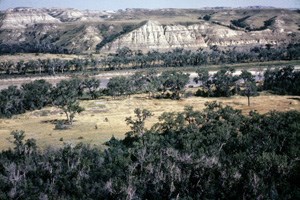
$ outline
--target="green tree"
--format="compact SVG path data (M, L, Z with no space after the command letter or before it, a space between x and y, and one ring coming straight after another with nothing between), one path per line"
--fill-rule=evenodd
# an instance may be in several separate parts
M131 87L132 93L140 93L145 91L146 79L146 78L143 74L142 72L137 72L135 73L128 78L129 84Z
M242 95L247 96L248 102L248 106L250 106L250 97L252 96L256 96L258 95L257 88L254 76L249 72L245 70L242 70L242 72L239 76L240 79L242 79L244 88L241 92Z
M128 133L129 135L134 136L142 136L145 132L146 131L145 126L145 120L152 116L152 114L149 110L145 109L142 110L138 108L137 107L134 111L135 117L136 119L131 118L133 117L127 117L125 120L128 126L129 124L132 131Z
M268 69L265 71L264 76L264 83L263 88L266 90L271 90L276 93L281 94L293 94L298 95L300 90L299 89L300 77L300 73L296 71L294 71L294 66L290 65L282 68Z
M213 83L215 87L214 96L217 96L222 97L220 96L228 97L234 94L235 89L234 91L235 84L238 79L238 77L234 75L233 74L235 70L232 68L224 67L215 74L213 75L212 79L212 83Z
M57 85L53 90L52 92L53 104L61 109L62 109L65 114L67 119L67 123L71 125L73 122L76 113L80 113L84 110L79 104L78 98L82 95L82 88L80 80L76 79L71 79L73 80L63 80L57 84Z
M210 76L208 70L204 69L197 69L196 72L198 76L194 78L194 82L198 84L199 82L201 83L202 91L197 92L198 94L199 92L202 94L199 96L210 96L211 94L211 87L212 83L210 79Z
M112 95L114 98L115 96L130 95L132 92L132 86L128 78L124 76L119 76L115 77L112 77L109 81L107 85L108 90L110 95Z
M23 91L19 89L15 86L10 86L6 89L4 89L0 91L0 116L3 117L11 117L16 114L20 114L25 112L24 103L24 95Z
M143 87L145 88L145 91L149 93L149 97L152 96L152 98L155 94L160 88L161 84L161 80L158 75L158 72L156 70L150 69L152 70L147 71L145 75L146 82L145 83Z
M171 98L176 99L180 99L180 94L188 82L189 80L189 74L186 74L180 71L165 71L161 74L160 78L163 88L162 87L163 92L166 92L168 90L172 92L173 92Z
M49 83L44 80L35 80L35 81L25 84L24 83L21 87L23 91L24 95L24 106L26 110L31 110L40 109L47 105L47 104L51 103L51 91L52 87L50 83Z
M99 96L99 90L100 84L100 80L93 78L89 78L91 79L87 79L83 80L82 84L84 88L88 89L88 92L92 99L97 99Z
M28 156L32 154L37 153L37 149L36 140L34 139L27 139L24 143L25 136L25 132L23 131L15 131L11 132L11 134L14 138L13 142L11 142L15 145L14 147L15 153L19 155L20 156Z
M247 96L248 102L248 106L250 106L250 98L251 96L255 96L258 95L256 83L254 82L246 82L245 84L245 88L243 92L241 93L246 96Z

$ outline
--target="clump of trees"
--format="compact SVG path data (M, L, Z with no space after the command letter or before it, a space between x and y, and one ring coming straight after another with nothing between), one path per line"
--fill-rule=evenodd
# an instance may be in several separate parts
M28 110L33 110L40 109L51 103L53 98L52 95L52 89L53 89L52 85L44 80L36 80L29 83L23 84L19 89L15 86L10 86L6 89L0 90L0 117L11 117L14 115L23 113Z
M165 113L159 117L159 122L147 131L143 125L150 115L149 111L137 109L135 113L136 117L127 119L127 123L132 127L131 133L121 140L113 138L106 143L107 147L104 151L97 147L80 144L73 146L67 145L62 148L40 151L36 146L35 140L25 138L24 132L16 131L12 133L14 148L0 152L0 199L176 199L299 199L299 169L300 113L296 111L283 112L272 112L262 115L252 111L249 115L242 115L241 111L213 102L206 104L204 111L198 111L189 106L182 112Z
M0 116L3 117L10 117L16 114L24 113L25 112L24 103L24 95L22 91L15 86L10 86L6 89L1 90L0 97Z
M78 97L82 96L83 90L83 88L79 79L73 79L71 80L63 80L59 83L57 85L52 91L52 95L53 99L52 104L56 106L62 110L65 114L67 119L67 123L71 125L72 125L75 114L78 113L82 112L84 110L79 104Z
M214 75L209 75L208 71L204 69L199 69L195 72L199 75L193 79L197 83L201 83L200 88L196 93L196 96L213 97L228 97L237 94L247 96L248 100L248 104L250 107L250 96L254 96L258 95L256 82L254 76L249 72L243 69L240 75L234 75L235 70L232 68L225 67L213 74Z
M195 83L200 83L200 89L196 92L196 96L215 97L228 97L237 94L247 96L248 100L248 104L250 105L250 96L254 96L258 95L258 87L255 78L251 73L246 70L242 70L241 75L234 75L235 70L232 68L224 67L213 75L209 75L208 71L204 69L196 69L198 76L194 78ZM300 72L295 70L293 66L284 66L286 67L271 69L272 68L267 69L264 73L263 84L261 89L271 91L277 94L282 94L299 95L300 93L299 89L300 81Z
M120 76L114 77L110 79L107 85L108 92L112 97L119 96L129 96L132 94L143 93L147 92L153 96L157 91L162 93L156 97L162 98L181 99L181 94L189 80L189 74L186 74L180 71L164 71L160 76L157 72L153 71L148 71L144 73L140 72L135 73L131 76L126 77L124 76Z
M287 66L283 68L268 69L264 74L264 82L263 89L266 90L270 90L278 94L283 94L300 95L300 72L294 70L294 66Z
M72 124L75 114L83 111L83 108L79 106L79 100L84 94L89 97L93 99L98 97L100 92L99 88L100 84L100 81L95 79L86 79L82 80L78 79L71 79L69 80L63 80L54 87L49 83L44 80L36 80L32 82L24 84L20 87L20 89L15 86L11 86L6 89L0 90L0 117L11 117L14 115L42 108L49 105L54 105L61 109L66 115L67 120L65 121L69 124Z
M163 95L168 90L172 92L171 97L173 99L180 99L181 95L180 94L185 87L186 85L189 81L189 74L184 74L183 72L179 71L166 71L162 73L160 77L162 84L162 89Z
M21 60L17 62L7 61L0 62L0 74L5 75L23 75L32 74L41 75L45 74L50 75L54 75L68 73L77 72L88 71L88 66L92 66L97 65L98 61L92 58L83 58L81 59L77 58L70 60L54 58L55 59L49 59L41 60L41 59L25 61ZM97 70L97 69L89 67L92 70Z
M252 16L246 16L244 17L236 20L232 20L231 22L234 26L242 28L250 27L249 26L245 21Z
M40 109L44 107L50 103L51 101L52 96L51 96L52 85L44 80L35 80L35 81L25 84L21 85L21 90L24 95L24 100L23 98L24 105L24 109L27 110L33 110Z
M260 31L265 30L271 26L275 23L275 20L277 16L275 16L265 21L263 26L257 27L256 28L252 27L248 24L246 22L247 19L251 17L252 16L245 16L245 17L235 20L231 20L231 24L232 23L229 27L235 30L237 28L235 27L246 29L244 30L251 31Z

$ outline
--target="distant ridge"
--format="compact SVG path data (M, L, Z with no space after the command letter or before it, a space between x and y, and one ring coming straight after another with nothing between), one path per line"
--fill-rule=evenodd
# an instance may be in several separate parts
M196 49L203 48L209 48L213 46L233 48L238 47L248 47L269 45L284 45L300 43L300 16L298 12L293 10L259 6L252 6L243 9L220 7L197 9L176 9L172 8L162 9L129 9L114 11L104 11L51 8L39 9L24 7L15 8L0 12L0 53L13 51L20 52L78 53L113 52L122 47L128 47L133 50L147 51L152 50L166 51L176 48Z

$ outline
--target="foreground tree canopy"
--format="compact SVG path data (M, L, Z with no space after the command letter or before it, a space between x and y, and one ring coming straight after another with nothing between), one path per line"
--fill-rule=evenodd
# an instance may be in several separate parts
M24 139L24 132L16 131L12 133L15 147L0 154L0 199L300 199L300 193L299 183L300 177L300 113L296 111L282 112L272 112L262 115L252 111L249 116L242 115L240 110L235 110L230 107L224 107L214 102L207 105L203 111L197 111L187 106L184 112L176 113L165 113L159 117L159 122L149 130L144 129L144 122L151 115L150 111L137 109L135 118L127 118L127 122L132 129L122 141L114 138L107 142L105 150L81 144L74 146L67 145L60 149L47 149L42 152L37 149L34 139Z

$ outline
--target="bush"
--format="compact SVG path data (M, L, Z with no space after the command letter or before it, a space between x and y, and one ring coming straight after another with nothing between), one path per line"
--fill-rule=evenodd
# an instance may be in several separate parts
M70 125L65 124L63 121L58 121L55 125L55 130L66 130L70 128Z
M205 15L203 18L204 20L209 21L211 18L211 16L209 15Z
M188 91L184 93L184 97L186 98L194 96L193 92L189 91Z
M203 89L198 89L195 94L195 96L200 97L209 97L210 96L208 92L209 91L201 90Z

